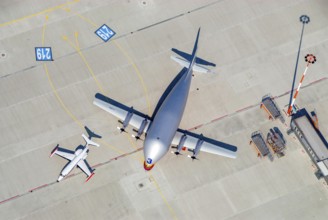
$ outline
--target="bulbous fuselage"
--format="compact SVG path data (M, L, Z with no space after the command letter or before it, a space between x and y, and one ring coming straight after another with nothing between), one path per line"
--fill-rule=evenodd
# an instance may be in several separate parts
M158 161L167 153L181 121L186 104L189 92L191 82L192 74L192 68L188 69L184 68L185 73L183 75L175 85L165 99L154 117L153 121L147 133L144 144L144 155L145 161L144 165L146 170L150 170L154 165Z

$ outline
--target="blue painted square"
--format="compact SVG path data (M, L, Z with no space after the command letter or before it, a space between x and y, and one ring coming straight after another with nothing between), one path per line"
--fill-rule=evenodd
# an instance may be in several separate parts
M152 159L150 158L148 158L146 162L148 163L146 164L151 164L152 163Z
M104 42L106 42L113 37L116 33L110 28L105 24L100 27L100 28L95 31L95 34L101 38Z
M51 47L35 47L35 51L36 61L53 61L52 52Z

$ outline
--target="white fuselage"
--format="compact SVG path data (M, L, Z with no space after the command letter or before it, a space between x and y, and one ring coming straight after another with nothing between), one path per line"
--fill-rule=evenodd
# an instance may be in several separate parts
M75 153L76 156L66 165L60 174L60 175L57 181L59 181L61 180L67 175L76 167L80 160L85 159L87 155L88 147L84 147L83 149L78 149Z
M186 104L189 92L191 82L192 74L192 68L188 69L184 67L185 71L182 76L172 89L168 95L163 102L158 111L154 117L153 121L147 133L144 144L144 152L145 162L146 166L150 166L155 164L159 160L167 153L170 147L179 125L181 121Z

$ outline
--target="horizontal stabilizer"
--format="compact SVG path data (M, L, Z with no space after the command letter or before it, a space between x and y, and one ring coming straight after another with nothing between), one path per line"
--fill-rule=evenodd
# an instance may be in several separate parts
M185 59L190 62L192 58L192 55L189 54L179 50L175 48L172 48L173 53L174 52ZM202 65L211 66L215 67L216 65L216 64L209 62L200 58L196 57L195 63L198 64Z
M182 66L188 68L190 64L190 62L186 60L179 57L171 56L171 59L178 63ZM203 73L207 73L212 72L209 69L199 65L196 62L192 67L193 71Z
M101 146L100 145L96 143L89 139L86 135L82 134L82 136L86 142L88 146L89 145L92 145L97 147Z

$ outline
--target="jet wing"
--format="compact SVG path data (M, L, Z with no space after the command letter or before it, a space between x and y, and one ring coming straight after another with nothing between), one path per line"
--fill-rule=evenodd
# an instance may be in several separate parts
M58 147L57 148L54 152L56 154L66 159L70 160L70 161L74 159L75 155L73 151Z
M97 93L93 102L93 104L110 113L122 121L124 121L129 113L132 113L132 117L129 120L129 124L135 128L139 129L144 121L146 118L148 122L142 131L145 132L148 130L149 125L151 121L149 117L149 116L143 114L137 111L130 107L128 107L118 102L99 93Z
M77 165L78 165L78 166L88 177L92 175L93 171L94 171L87 162L86 160L80 160Z
M197 143L200 139L204 141L200 149L200 151L227 157L230 158L236 158L237 147L229 144L225 143L212 139L187 131L179 129L178 129L172 142L173 145L178 145L181 138L185 133L186 135L186 139L183 145L189 149L194 150L196 147Z

